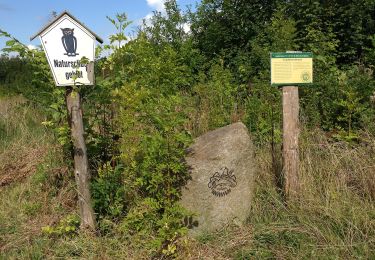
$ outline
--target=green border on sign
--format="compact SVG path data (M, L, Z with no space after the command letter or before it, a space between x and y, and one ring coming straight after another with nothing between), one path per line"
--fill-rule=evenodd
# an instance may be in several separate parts
M302 52L290 53L274 52L276 53L271 53L271 59L274 58L313 58L313 56L312 52Z
M298 58L313 58L313 53L311 52L289 52L291 53L284 52L272 52L270 53L270 57L271 61L273 58L291 58L289 59ZM309 86L314 84L313 82L309 83L272 83L271 81L271 86L275 86L279 87L286 86ZM272 74L272 69L270 69L270 73Z
M315 84L313 83L271 83L271 86L281 87L284 86L309 86Z

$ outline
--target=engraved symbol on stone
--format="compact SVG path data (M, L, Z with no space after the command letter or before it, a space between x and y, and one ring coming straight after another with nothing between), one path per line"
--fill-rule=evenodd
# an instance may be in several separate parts
M233 174L234 170L229 171L228 167L223 167L220 172L215 172L215 174L210 178L210 182L208 184L208 188L212 189L212 194L219 197L223 197L229 194L233 188L237 186L236 176Z

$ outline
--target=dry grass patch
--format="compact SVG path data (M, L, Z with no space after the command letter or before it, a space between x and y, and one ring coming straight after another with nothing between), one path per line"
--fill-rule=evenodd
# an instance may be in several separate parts
M26 179L26 178L34 173L37 167L43 160L48 150L47 146L37 147L17 147L9 147L7 151L3 152L0 156L0 187L3 186L8 185L13 182L19 182Z
M22 97L14 96L15 97L4 98L0 99L0 160L0 187L16 181L20 181L31 175L35 171L38 164L40 163L51 148L50 146L51 140L51 134L41 124L43 117L37 110L27 103Z

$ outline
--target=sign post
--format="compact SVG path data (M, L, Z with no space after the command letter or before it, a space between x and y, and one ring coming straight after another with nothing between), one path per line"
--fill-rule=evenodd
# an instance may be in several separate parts
M298 86L312 84L313 74L313 64L312 53L292 52L288 52L284 53L271 53L271 85L282 87L283 126L283 184L284 194L288 200L296 197L300 188L299 177L299 151L298 147L299 131L299 99Z
M56 85L66 87L66 103L67 107L69 124L71 132L71 139L73 146L74 168L75 177L78 195L78 204L80 209L81 223L81 228L95 230L96 226L95 217L92 205L90 189L90 173L86 146L84 138L84 131L80 95L75 86L84 85L94 85L93 64L95 53L95 41L102 43L102 39L86 27L68 12L64 11L34 36L30 38L32 40L39 36L53 75ZM82 60L86 60L85 64Z
M294 197L298 193L299 187L299 152L298 148L299 130L299 95L297 86L283 86L282 91L283 122L283 177L284 175L283 181L284 193L287 198Z

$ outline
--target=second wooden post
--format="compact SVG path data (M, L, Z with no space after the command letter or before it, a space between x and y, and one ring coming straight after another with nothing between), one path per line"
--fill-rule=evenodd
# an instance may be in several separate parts
M283 160L284 192L287 199L295 198L297 196L299 188L299 150L298 146L299 132L299 98L298 87L294 86L284 86L282 89L283 120Z

